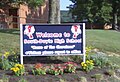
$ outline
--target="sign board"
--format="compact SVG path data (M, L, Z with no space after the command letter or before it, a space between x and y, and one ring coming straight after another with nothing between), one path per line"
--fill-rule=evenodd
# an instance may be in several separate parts
M77 24L44 24L46 25L38 24L21 24L20 28L21 30L21 63L23 63L23 56L50 56L67 55L83 55L85 57L84 54L85 56L85 25L84 23L81 23ZM83 59L85 60L85 58Z

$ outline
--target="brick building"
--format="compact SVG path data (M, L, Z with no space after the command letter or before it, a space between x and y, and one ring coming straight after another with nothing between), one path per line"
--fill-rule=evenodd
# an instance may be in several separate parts
M39 7L35 9L30 8L26 5L18 5L20 6L16 5L12 5L11 7L5 6L7 7L2 7L0 10L0 28L18 28L19 26L19 24L32 23L46 23L48 22L49 8L49 4L48 0L45 0L45 4L44 5Z

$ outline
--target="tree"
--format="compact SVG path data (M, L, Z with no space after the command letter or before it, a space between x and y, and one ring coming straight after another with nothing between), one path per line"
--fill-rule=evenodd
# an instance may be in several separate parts
M118 29L118 25L117 24L118 24L118 21L120 21L120 19L119 18L120 17L120 0L110 0L110 2L112 4L113 12L112 15L113 15L113 27L114 27L114 29ZM119 26L119 30L120 30L120 26ZM119 17L118 17L119 16Z
M54 24L60 24L60 0L49 0L49 23Z
M103 24L107 22L109 23L112 22L113 19L115 25L116 23L117 25L117 17L119 12L120 14L120 7L119 3L120 5L120 0L69 0L71 1L75 4L69 6L71 13L72 11L73 16L75 16L78 18L75 20L80 21L87 20L88 22L93 23L103 23Z

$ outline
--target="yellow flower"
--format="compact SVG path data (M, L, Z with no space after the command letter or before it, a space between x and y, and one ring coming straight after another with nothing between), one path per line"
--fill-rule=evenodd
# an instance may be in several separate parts
M87 56L88 54L92 49L92 47L86 47L85 49L86 51Z
M15 67L22 68L24 68L24 65L20 64L16 64Z
M5 59L6 58L11 54L9 52L5 52L4 55Z
M14 71L15 72L19 71L20 70L17 66Z
M89 61L88 59L86 62L87 64L91 62Z
M19 64L15 64L15 66L10 69L14 72L15 75L19 76L23 74L24 74L25 71L24 66L25 65Z
M17 71L20 70L18 67L15 68Z
M15 64L15 67L19 67L20 64Z
M82 62L81 65L82 67L84 64L84 62Z
M94 60L90 60L91 64L93 61Z
M92 65L94 65L94 63L89 63Z
M10 69L14 72L16 72L20 70L18 67L14 67Z
M88 65L85 63L82 65L85 67Z
M83 69L86 69L86 67L83 67Z
M23 70L24 67L25 66L21 64L20 66Z
M13 70L12 71L16 68L12 68L9 70Z
M17 72L17 70L15 69L12 71Z

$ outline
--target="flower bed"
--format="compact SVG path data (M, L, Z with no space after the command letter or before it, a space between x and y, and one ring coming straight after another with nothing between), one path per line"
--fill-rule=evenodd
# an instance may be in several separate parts
M67 62L63 64L54 64L49 66L48 64L48 66L44 66L40 63L38 63L33 66L32 67L31 71L33 75L44 75L48 74L55 75L61 75L65 73L75 73L76 72L77 64L73 62ZM20 76L24 74L25 73L25 69L24 65L20 64L15 64L15 66L11 68L12 73L17 76Z

